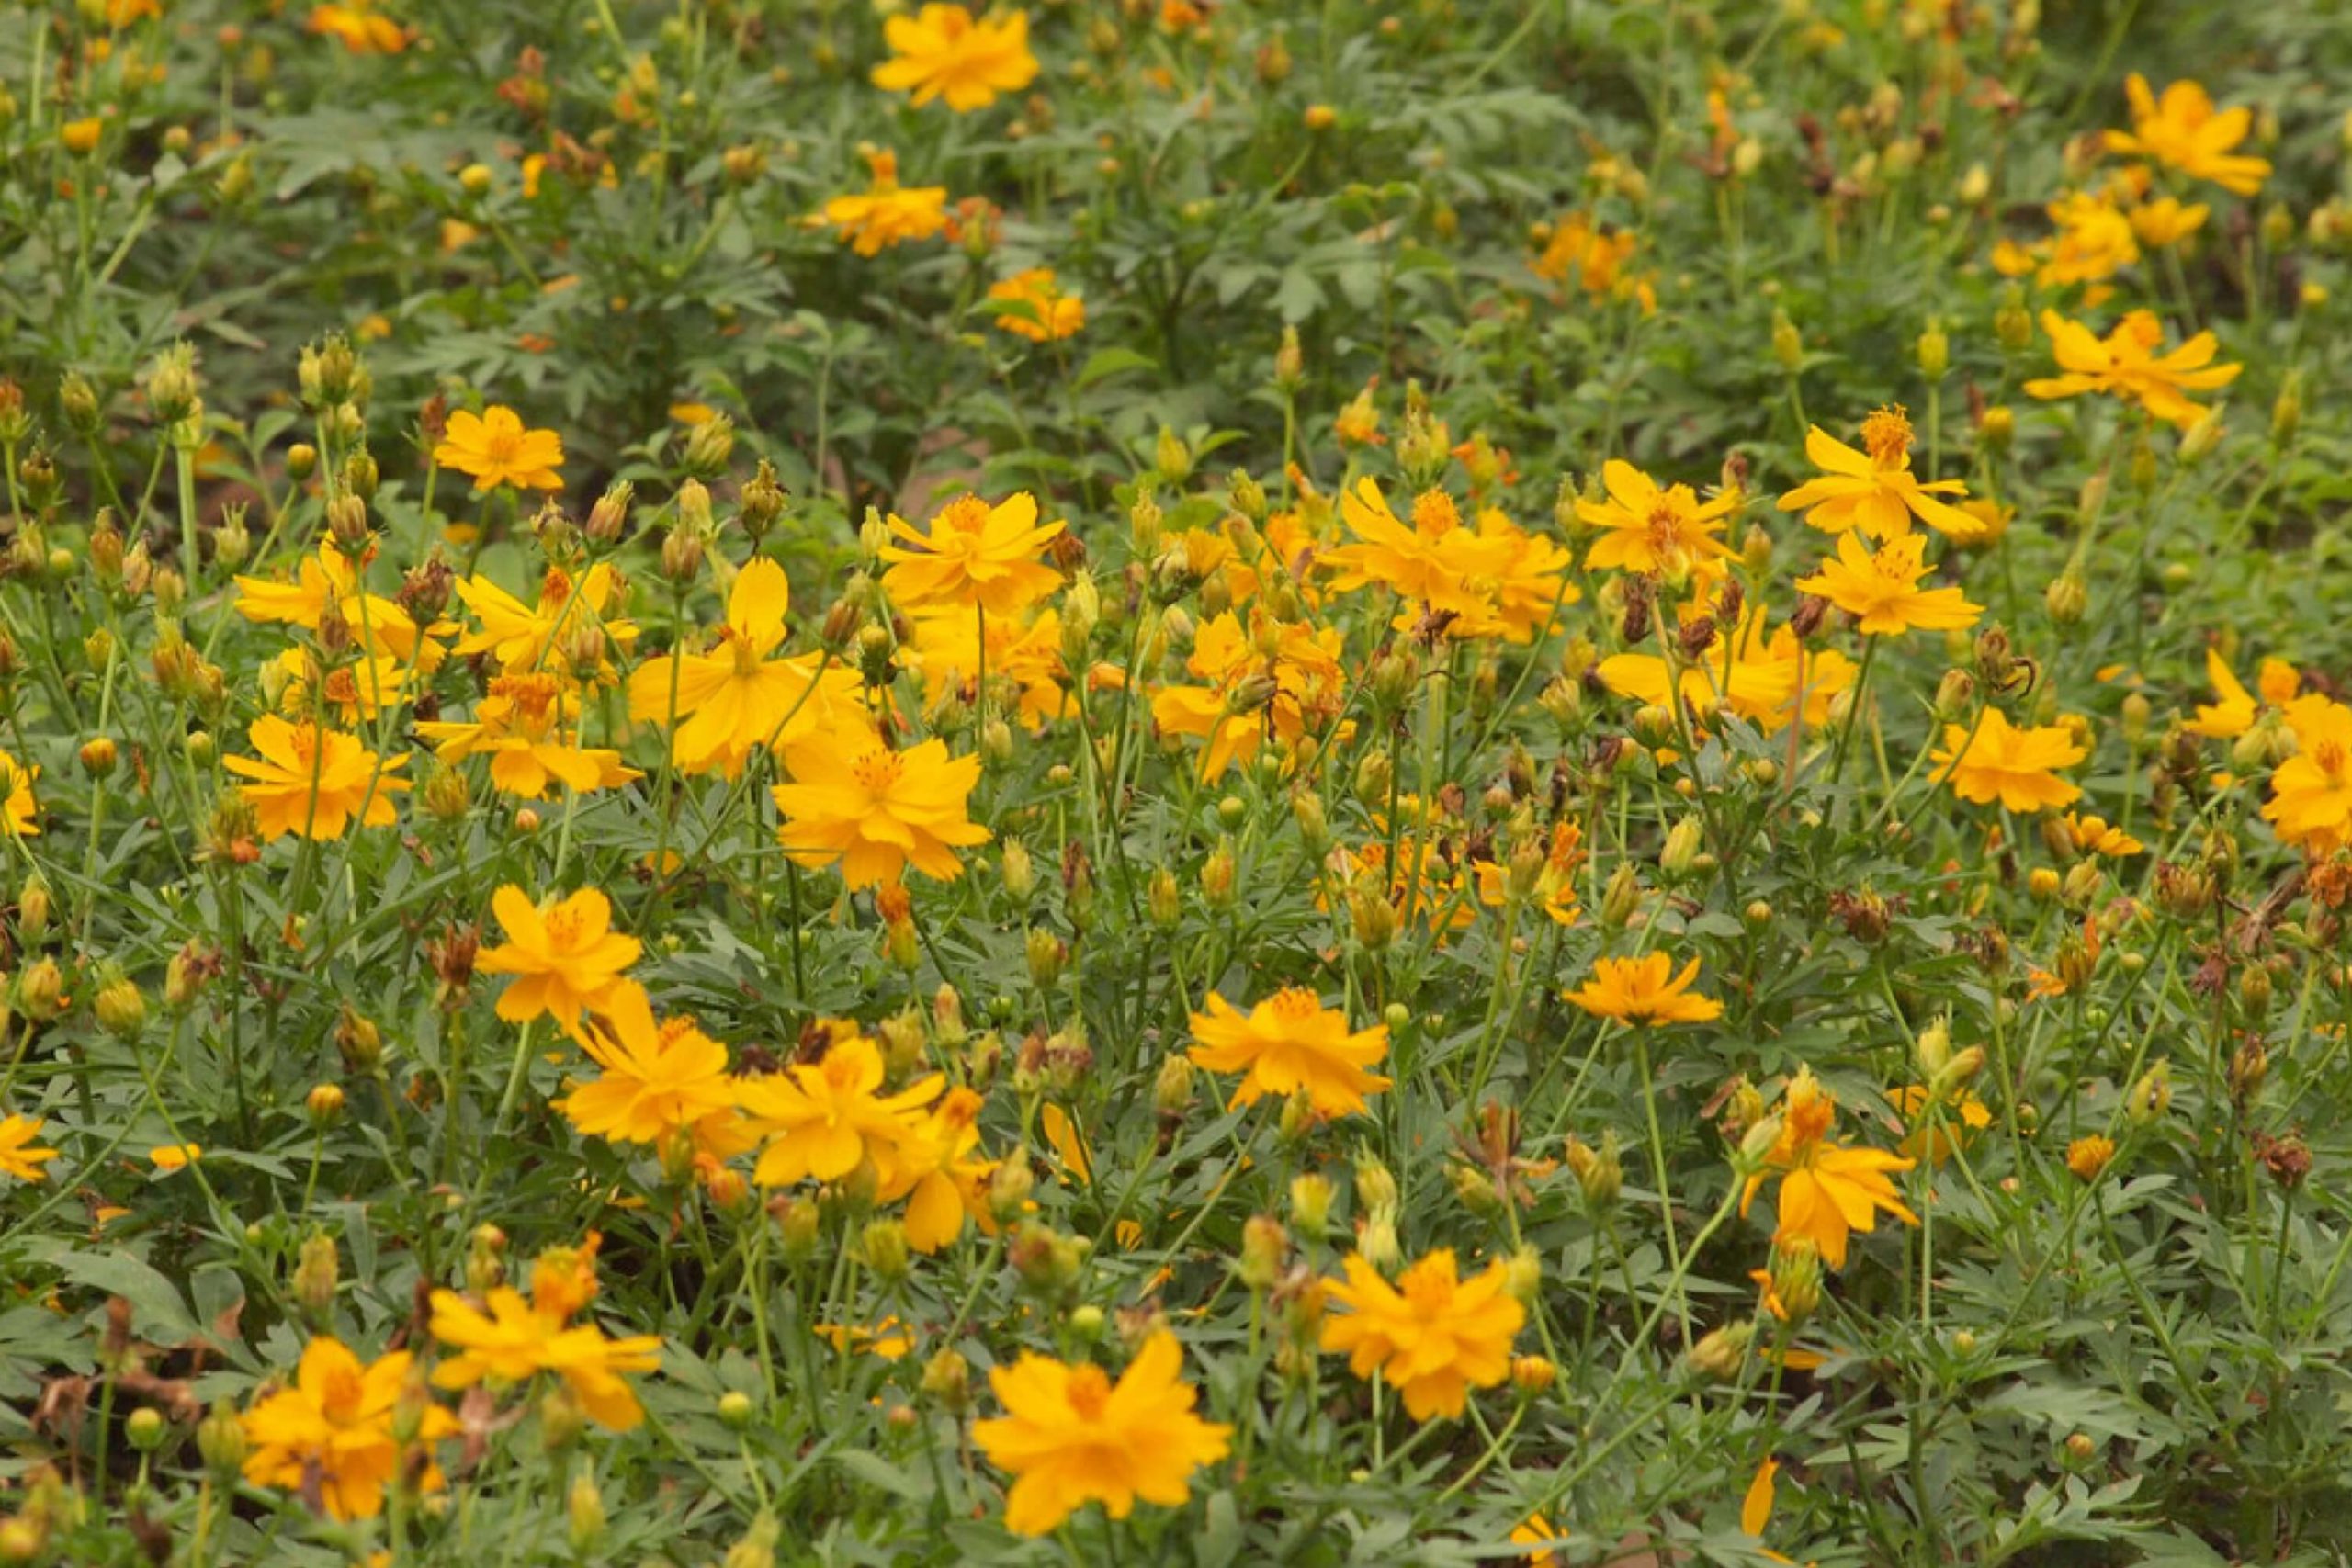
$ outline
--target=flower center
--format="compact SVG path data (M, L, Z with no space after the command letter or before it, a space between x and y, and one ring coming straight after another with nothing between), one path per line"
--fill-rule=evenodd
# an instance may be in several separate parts
M1100 1368L1090 1364L1077 1369L1070 1374L1067 1386L1067 1396L1073 1412L1082 1420L1094 1424L1102 1420L1111 1390L1108 1379Z
M1453 530L1460 525L1460 516L1455 502L1442 491L1431 490L1421 492L1413 502L1413 523L1417 531L1426 536L1438 537Z
M877 796L885 795L900 780L904 766L898 754L886 748L877 748L861 756L852 766L853 776L871 795Z
M2313 762L2332 780L2340 782L2344 779L2348 764L2352 764L2352 754L2342 742L2332 739L2321 741L2315 748L2312 754Z
M1913 428L1903 405L1891 405L1880 409L1865 419L1862 428L1862 438L1874 466L1883 468L1906 467L1908 452L1913 441Z

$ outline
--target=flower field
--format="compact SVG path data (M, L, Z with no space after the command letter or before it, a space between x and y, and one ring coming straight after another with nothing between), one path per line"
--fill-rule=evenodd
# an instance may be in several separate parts
M2352 1561L2352 29L2332 6L2148 0L15 0L0 31L0 1565L1040 1565L2335 1564Z

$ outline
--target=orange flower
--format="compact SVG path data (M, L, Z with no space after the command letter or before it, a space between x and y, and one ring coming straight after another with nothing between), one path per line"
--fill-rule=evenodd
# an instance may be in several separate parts
M882 579L884 589L903 607L936 606L979 607L995 615L1016 615L1060 583L1060 572L1035 558L1047 544L1065 531L1064 522L1040 525L1035 495L1023 491L993 506L973 494L952 501L931 519L925 534L894 514L888 519L888 535L905 544L885 543L880 557L892 564Z
M896 1094L880 1093L886 1072L879 1050L872 1040L855 1034L831 1045L818 1063L795 1062L779 1074L748 1079L741 1087L741 1103L757 1131L774 1135L753 1171L760 1186L786 1186L808 1179L830 1182L847 1175L869 1156L880 1163L922 1134L922 1109L939 1098L946 1084L944 1076L933 1073Z
M2017 728L1998 708L1986 708L1973 736L1967 728L1954 723L1945 727L1943 747L1931 753L1931 761L1944 767L1942 777L1962 799L1980 804L1997 802L2009 810L2022 812L2069 805L2082 795L2079 787L2055 775L2055 771L2085 761L2087 751L2063 725Z
M1461 1416L1469 1387L1495 1387L1509 1376L1511 1342L1525 1320L1524 1307L1505 1290L1506 1266L1498 1258L1470 1280L1459 1280L1453 1249L1430 1251L1404 1271L1394 1287L1361 1255L1351 1254L1344 1260L1344 1279L1327 1282L1329 1299L1345 1311L1324 1319L1320 1344L1325 1351L1350 1354L1351 1370L1362 1379L1379 1371L1398 1390L1408 1414L1416 1420Z
M993 314L994 322L1000 329L1041 344L1075 336L1085 325L1085 307L1081 296L1062 291L1051 268L1030 268L990 285L987 298L1002 307Z
M381 761L355 736L309 724L298 727L275 715L265 715L249 726L249 738L260 758L227 757L221 760L228 771L255 782L238 786L243 796L255 807L259 830L265 841L295 832L318 840L341 837L355 817L364 828L391 825L397 818L391 796L411 787L407 780L390 776L408 761L405 753Z
M1913 629L1945 630L1969 627L1984 614L1984 606L1968 602L1958 587L1923 589L1917 585L1928 570L1923 559L1925 536L1911 534L1895 537L1874 552L1861 543L1857 530L1838 535L1836 557L1824 561L1817 574L1797 580L1793 586L1801 592L1816 594L1856 617L1857 628L1865 636L1900 635Z
M1810 1239L1830 1269L1843 1269L1850 1232L1871 1233L1877 1210L1883 1209L1912 1225L1919 1222L1900 1200L1889 1175L1912 1169L1914 1160L1876 1150L1847 1147L1826 1140L1836 1114L1836 1101L1806 1068L1786 1088L1781 1109L1781 1131L1765 1161L1781 1173L1775 1242ZM1769 1175L1761 1170L1747 1179L1740 1205L1743 1217Z
M2207 179L2241 197L2256 195L2272 170L2267 160L2232 152L2252 130L2252 112L2244 107L2217 111L2203 85L2189 80L2176 81L2156 96L2144 76L2135 72L2127 78L2126 90L2133 122L2132 132L2108 130L2104 141L2109 152L2147 157L2197 178Z
M1965 486L1959 480L1920 481L1909 469L1913 431L1902 406L1882 407L1864 420L1861 432L1865 451L1857 451L1814 425L1806 437L1807 458L1826 472L1781 496L1776 505L1781 512L1805 511L1808 525L1839 535L1857 528L1875 540L1891 541L1910 534L1913 517L1957 539L1970 539L1984 531L1981 521L1939 497L1965 495Z
M585 887L559 901L535 904L519 886L508 883L496 890L492 908L507 935L508 942L481 953L475 964L479 973L516 976L497 999L496 1014L508 1021L522 1022L549 1013L568 1029L576 1028L584 1011L602 1009L618 987L630 986L621 976L641 955L641 942L610 929L611 905L604 892Z
M1137 1498L1164 1506L1180 1506L1189 1499L1192 1472L1226 1456L1232 1427L1204 1421L1193 1413L1198 1392L1181 1379L1182 1353L1175 1336L1162 1328L1151 1334L1115 1384L1093 1363L1070 1364L1024 1352L1012 1366L991 1369L990 1382L1007 1415L976 1423L972 1436L994 1464L1016 1475L1006 1500L1005 1527L1019 1535L1036 1536L1051 1532L1087 1503L1100 1501L1114 1520L1128 1517Z
M950 109L960 114L991 105L1000 94L1022 92L1036 78L1039 66L1028 45L1027 11L1017 9L999 19L977 19L964 4L923 4L914 17L893 16L885 22L884 36L895 57L874 69L872 82L887 91L910 92L916 107L943 97Z
M2067 321L2052 310L2044 310L2041 321L2063 374L2025 382L2026 392L2039 399L2055 400L2097 390L2140 402L2152 415L2183 427L2195 423L2207 410L2186 396L2186 391L2222 388L2235 379L2244 367L2239 365L2212 365L2219 342L2210 331L2198 333L2167 355L2154 353L2164 341L2164 326L2150 310L2130 312L2103 340L2081 323Z
M435 462L474 477L474 490L480 493L505 484L521 489L560 490L564 482L557 470L565 459L560 439L553 430L527 430L514 411L503 405L492 405L480 417L466 409L451 412L444 437L433 453Z
M252 1484L315 1493L332 1520L372 1519L381 1514L385 1487L394 1481L405 1445L394 1436L395 1412L413 1359L408 1351L392 1352L365 1366L339 1340L323 1335L311 1339L302 1352L294 1384L267 1394L241 1418L249 1450L242 1471ZM426 1401L412 1441L428 1446L458 1432L458 1421L448 1411ZM422 1490L437 1492L445 1483L429 1460L419 1473Z
M46 1178L40 1166L58 1156L59 1150L33 1145L32 1140L40 1136L44 1123L42 1119L11 1114L0 1120L0 1173L26 1182L39 1182Z
M1673 974L1670 957L1663 952L1653 952L1637 958L1599 958L1592 976L1581 988L1566 994L1565 999L1592 1015L1611 1019L1627 1025L1708 1021L1722 1016L1721 1002L1689 991L1699 972L1700 961L1694 957L1679 974Z
M812 222L831 225L860 256L870 257L910 240L929 239L947 225L945 187L901 187L895 152L880 148L866 154L872 177L868 191L843 195L829 199Z
M1390 1080L1365 1070L1387 1054L1386 1025L1351 1032L1343 1011L1324 1007L1312 990L1289 987L1255 1005L1246 1018L1219 995L1209 996L1205 1012L1191 1014L1191 1028L1199 1043L1189 1049L1191 1061L1216 1073L1245 1073L1230 1101L1235 1108L1271 1095L1285 1098L1303 1091L1317 1112L1329 1117L1366 1111L1366 1095L1390 1087Z
M940 880L955 881L964 870L955 850L988 842L993 835L968 818L967 799L979 780L978 757L951 758L944 741L933 739L904 750L894 750L879 740L862 737L820 736L787 748L784 759L794 782L773 786L771 793L785 819L778 833L793 861L818 869L838 863L850 889L899 880L908 866Z
M1647 475L1623 460L1610 459L1601 469L1608 500L1600 502L1579 500L1576 508L1578 518L1603 531L1589 550L1586 565L1589 570L1616 570L1668 575L1704 571L1732 552L1720 536L1727 517L1741 505L1739 491L1728 491L1703 503L1687 483L1662 488Z

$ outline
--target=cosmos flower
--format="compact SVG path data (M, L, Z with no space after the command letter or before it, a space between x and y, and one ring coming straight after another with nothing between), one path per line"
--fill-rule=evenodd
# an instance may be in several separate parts
M1498 1258L1473 1279L1459 1280L1453 1250L1438 1248L1408 1267L1393 1286L1362 1255L1351 1254L1344 1261L1344 1278L1326 1283L1329 1301L1343 1311L1326 1317L1320 1334L1324 1351L1349 1354L1351 1371L1362 1379L1380 1371L1400 1394L1408 1415L1418 1421L1462 1416L1469 1387L1495 1387L1509 1376L1511 1343L1525 1319L1524 1307L1506 1291L1507 1269Z
M891 564L882 579L885 590L901 607L978 607L996 615L1017 615L1060 583L1060 572L1035 558L1046 545L1066 530L1062 522L1039 525L1035 496L1023 491L993 506L975 494L955 499L932 518L924 533L893 513L888 520L889 536L902 543L885 543L880 557Z
M643 723L676 717L672 738L672 761L681 771L697 774L716 768L730 780L739 776L754 748L790 745L823 729L865 728L857 672L845 665L824 666L816 656L780 657L790 591L784 568L769 558L754 558L737 574L717 644L708 653L674 652L644 660L627 683L630 718Z
M473 477L475 491L485 492L504 484L519 489L560 490L564 484L559 470L565 458L560 439L553 430L527 429L513 409L493 404L479 416L465 409L449 412L444 438L435 446L435 462Z
M1808 1067L1789 1084L1781 1101L1781 1133L1766 1157L1767 1169L1747 1177L1739 1206L1743 1216L1773 1170L1780 1173L1776 1242L1805 1237L1818 1248L1823 1262L1832 1269L1844 1268L1850 1233L1871 1234L1881 1208L1913 1225L1919 1222L1902 1202L1889 1177L1913 1168L1915 1161L1882 1151L1844 1146L1827 1139L1836 1116L1836 1100L1814 1078Z
M944 1077L933 1073L894 1095L881 1092L886 1072L878 1047L862 1034L833 1043L817 1063L795 1062L777 1074L746 1079L741 1087L740 1103L757 1132L773 1136L757 1163L753 1179L763 1187L787 1186L809 1179L829 1182L847 1175L866 1158L876 1156L877 1167L899 1147L922 1135L922 1109L939 1098L945 1086Z
M1940 775L1961 798L1978 804L1998 803L2011 811L2027 812L2069 805L2082 794L2079 787L2056 776L2056 771L2083 761L2088 753L2071 730L2063 726L2016 728L1998 708L1986 707L1973 735L1966 726L1947 724L1942 747L1931 753L1931 761L1942 769Z
M2132 131L2107 130L2103 141L2109 152L2149 158L2194 177L2211 181L2241 197L2256 196L2272 170L2269 161L2232 152L2252 132L2252 112L2243 106L2217 111L2204 86L2191 80L2175 81L2156 96L2143 75L2134 72L2127 78L2126 90L2133 124Z
M403 1446L393 1437L394 1413L413 1359L408 1351L391 1352L365 1366L339 1341L328 1336L311 1337L300 1357L294 1383L266 1394L241 1418L249 1449L242 1468L245 1480L255 1485L309 1492L313 1486L330 1518L339 1521L375 1518L382 1510L385 1487L394 1480ZM429 1445L458 1432L457 1418L436 1404L426 1403L413 1441ZM438 1491L444 1483L436 1466L425 1465L419 1481L425 1491Z
M2188 391L2222 388L2235 379L2244 367L2240 365L2213 365L2219 342L2211 332L2199 332L2169 354L2157 355L2165 335L2163 325L2152 311L2132 311L2103 339L2086 326L2045 310L2041 319L2062 375L2026 381L2026 392L2045 401L2098 390L2139 402L2150 414L2182 427L2194 423L2207 410L2185 395Z
M978 756L951 757L944 741L934 739L900 751L870 738L818 736L786 748L784 759L792 782L773 786L771 793L784 819L778 832L793 861L816 869L837 864L851 889L899 880L908 866L940 880L955 880L964 872L956 849L989 842L992 834L967 816L967 802L979 777Z
M1635 958L1601 957L1595 961L1594 973L1583 987L1567 994L1566 999L1591 1015L1611 1019L1626 1025L1709 1021L1722 1016L1722 1003L1690 990L1700 969L1700 960L1692 958L1679 974L1674 973L1670 957L1663 952L1653 952Z
M1817 595L1856 617L1858 630L1866 636L1899 635L1915 629L1947 630L1970 626L1984 614L1984 607L1968 601L1959 587L1923 589L1917 584L1928 570L1923 559L1925 536L1913 533L1894 538L1874 552L1860 541L1860 529L1838 535L1836 556L1823 562L1817 574L1795 581L1797 591Z
M0 1120L0 1172L24 1182L38 1182L46 1179L41 1165L59 1156L58 1150L35 1145L32 1141L40 1135L44 1119L11 1114Z
M1085 307L1081 296L1062 290L1051 268L1029 268L990 285L986 298L1000 307L992 315L999 329L1040 344L1075 336L1085 326Z
M1863 451L1857 451L1815 426L1808 429L1806 457L1826 473L1782 495L1776 504L1781 512L1805 511L1807 524L1836 535L1857 529L1874 539L1892 542L1911 533L1913 517L1943 533L1964 541L1984 532L1981 521L1939 497L1965 495L1965 486L1959 480L1921 481L1910 471L1913 431L1903 407L1881 407L1862 422Z
M843 194L828 200L812 221L832 227L858 255L870 258L908 241L928 239L939 233L947 224L945 186L905 187L900 185L895 152L877 148L866 153L872 181L866 192Z
M643 777L641 771L623 765L616 750L583 748L576 744L576 699L564 680L551 673L497 674L469 721L437 720L415 722L414 732L435 748L435 757L451 764L475 755L489 755L491 782L499 791L525 799L543 799L558 783L578 793L613 787Z
M873 70L873 83L887 91L910 93L915 107L941 98L958 114L988 107L1001 94L1022 92L1036 78L1039 66L1028 45L1027 11L1018 8L999 17L976 18L964 4L923 4L914 16L893 16L885 22L884 37L894 57Z
M364 827L388 826L398 818L391 795L410 789L409 781L390 776L408 761L406 753L381 761L356 736L310 724L296 726L275 715L263 715L249 727L248 737L259 758L223 757L224 768L253 782L239 786L241 795L254 807L260 834L266 841L294 832L318 840L341 837L355 818Z
M1051 1532L1087 1503L1100 1502L1114 1520L1128 1517L1137 1499L1172 1508L1187 1502L1193 1471L1226 1457L1232 1427L1204 1421L1193 1413L1198 1392L1182 1380L1182 1353L1175 1336L1163 1328L1150 1334L1115 1383L1092 1362L1071 1364L1024 1351L1012 1366L991 1369L990 1384L1007 1414L975 1423L972 1436L992 1463L1017 1477L1007 1494L1005 1526L1017 1534L1035 1536Z
M619 988L631 986L621 977L643 951L639 940L611 930L611 902L601 889L586 886L562 898L535 904L520 887L509 883L495 890L492 907L509 941L481 952L475 962L477 973L515 976L500 996L495 1009L500 1018L518 1023L549 1013L567 1028L576 1028L583 1012L603 1008Z
M1577 516L1602 532L1588 551L1587 568L1668 575L1702 571L1732 553L1721 536L1728 517L1744 500L1736 491L1728 491L1703 503L1687 483L1662 488L1645 472L1620 459L1610 459L1601 470L1607 498L1604 502L1577 501Z
M614 987L596 1021L582 1022L574 1032L583 1051L601 1069L599 1077L572 1089L557 1106L581 1133L618 1142L647 1144L667 1150L682 1134L741 1153L752 1140L733 1135L736 1094L726 1047L699 1032L691 1018L675 1018L657 1023L642 988L623 983Z
M1352 1032L1342 1010L1324 1007L1313 991L1294 986L1257 1003L1246 1017L1217 994L1208 997L1205 1012L1191 1014L1191 1028L1198 1043L1188 1051L1191 1060L1213 1072L1245 1074L1230 1102L1234 1108L1249 1104L1269 1095L1283 1098L1304 1091L1316 1112L1329 1117L1364 1111L1367 1094L1388 1088L1391 1080L1365 1070L1385 1057L1388 1041L1385 1024Z

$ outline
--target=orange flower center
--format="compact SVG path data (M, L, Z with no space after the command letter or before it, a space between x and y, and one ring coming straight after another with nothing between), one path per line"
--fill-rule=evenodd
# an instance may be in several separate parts
M525 433L518 423L511 426L502 421L485 426L484 454L491 462L502 467L513 466L519 453L523 443Z
M1667 557L1675 552L1679 545L1683 518L1679 508L1662 497L1650 512L1646 520L1647 541L1652 550L1660 557Z
M1892 405L1880 409L1865 419L1860 434L1874 466L1883 468L1905 467L1914 432L1904 405Z
M1432 1269L1415 1269L1401 1280L1402 1293L1417 1315L1426 1320L1438 1318L1450 1307L1454 1287L1439 1270Z
M1449 533L1460 525L1460 516L1455 502L1442 491L1431 490L1421 492L1413 502L1413 521L1416 530L1424 536L1436 536Z
M1285 987L1268 1002L1269 1010L1277 1018L1286 1022L1299 1021L1316 1015L1322 1010L1319 1000L1314 992L1301 987Z
M2342 741L2328 739L2318 743L2312 753L2312 761L2319 769L2332 780L2343 782L2348 764L2352 764L2352 755Z
M550 946L560 949L577 946L583 931L583 921L580 911L569 907L560 906L547 914L544 922Z
M1112 1389L1108 1379L1100 1368L1090 1364L1078 1368L1070 1374L1067 1385L1067 1396L1072 1411L1081 1419L1091 1423L1101 1421Z
M868 793L877 796L887 794L900 779L903 773L903 765L899 754L886 748L876 748L859 758L852 766L852 774Z

